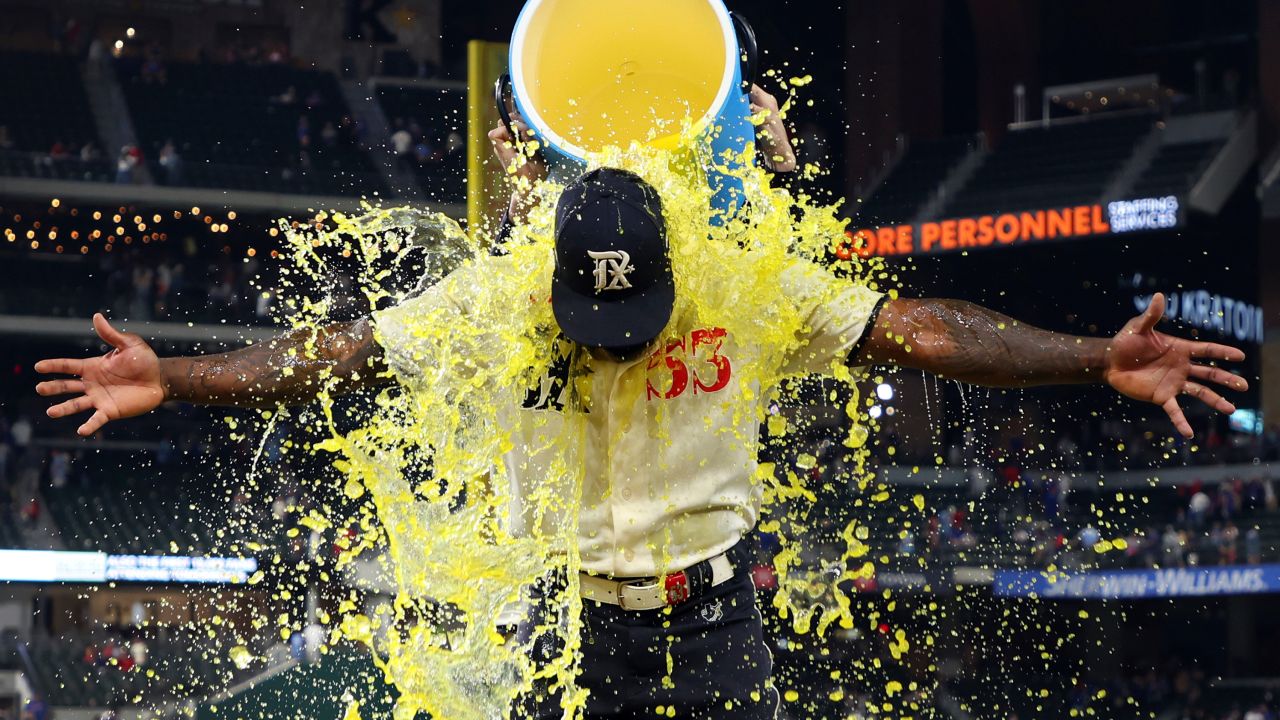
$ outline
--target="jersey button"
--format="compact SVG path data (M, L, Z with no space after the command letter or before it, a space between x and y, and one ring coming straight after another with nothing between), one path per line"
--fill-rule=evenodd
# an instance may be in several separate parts
M635 553L633 549L628 548L624 550L623 555L624 559L629 562L633 561L635 557Z
M631 489L627 488L622 490L621 495L624 500L631 500L633 496Z

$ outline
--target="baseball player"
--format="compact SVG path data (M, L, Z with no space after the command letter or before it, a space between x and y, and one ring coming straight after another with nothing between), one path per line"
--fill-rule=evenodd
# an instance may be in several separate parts
M720 399L744 392L737 369L754 355L753 339L718 329L671 325L675 292L661 197L638 176L604 168L580 178L564 191L556 211L556 263L550 287L554 316L564 337L591 357L591 397L578 542L582 562L583 638L580 684L590 690L586 712L588 718L652 717L658 708L688 718L775 718L780 701L770 682L772 666L741 541L757 521L761 495L752 482L757 457L740 438L757 436ZM1179 406L1179 395L1190 395L1221 413L1235 410L1210 384L1246 391L1246 380L1204 361L1242 361L1244 353L1229 346L1184 340L1155 331L1166 304L1162 295L1112 338L1076 337L1040 330L965 301L889 298L798 261L779 274L777 303L792 303L806 320L800 349L786 361L797 372L828 372L834 359L856 366L886 364L914 368L966 383L1011 388L1060 383L1105 383L1127 397L1160 405L1183 437L1193 434ZM418 373L416 343L428 342L405 326L415 310L453 304L464 318L479 270L467 265L405 304L349 323L298 332L234 352L208 356L160 358L140 336L119 332L99 313L93 327L112 349L101 358L41 360L37 372L67 376L38 384L42 396L74 395L47 411L53 419L92 412L77 432L87 437L112 420L145 414L166 401L256 407L308 402L330 373L348 390L371 387ZM546 391L513 412L519 418L516 439L546 437L555 416L576 411L554 394ZM538 460L517 442L505 469L518 487L538 484ZM658 361L673 339L696 352L702 370L674 383L675 366ZM557 698L533 694L519 710L531 718L560 717ZM490 134L504 166L520 160L504 129ZM652 403L663 403L680 432L655 433ZM544 170L535 159L520 170L536 179ZM477 264L506 262L506 258L483 258ZM512 201L517 223L522 197ZM776 116L770 127L786 137Z

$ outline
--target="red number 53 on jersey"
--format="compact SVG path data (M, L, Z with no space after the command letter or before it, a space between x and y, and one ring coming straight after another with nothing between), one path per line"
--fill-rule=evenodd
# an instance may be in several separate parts
M690 335L672 341L650 357L647 369L647 400L671 400L690 392L694 394L720 392L727 387L732 378L732 365L729 358L721 354L728 332L722 328L695 330Z

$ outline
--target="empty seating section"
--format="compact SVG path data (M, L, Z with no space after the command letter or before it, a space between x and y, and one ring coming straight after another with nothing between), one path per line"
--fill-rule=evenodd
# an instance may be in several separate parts
M215 555L227 548L234 532L226 508L217 505L226 501L210 491L196 492L176 478L180 475L177 467L162 468L123 469L103 462L100 467L88 469L88 482L71 484L66 488L45 490L46 504L68 550L105 552L110 554L183 555Z
M1061 207L1097 202L1142 138L1153 128L1154 116L1141 115L1010 131L977 171L969 183L950 200L942 213L942 217L966 217L1047 207Z
M1134 198L1162 197L1173 195L1184 196L1207 167L1222 144L1221 140L1162 145L1153 161L1136 184L1131 194Z
M142 74L138 60L122 60L116 65L142 149L155 178L176 185L286 193L337 195L370 195L385 192L384 182L359 144L358 133L333 74L278 65L261 66L169 63L162 78ZM171 173L160 165L161 149L171 141L180 160L178 173Z
M66 56L12 51L0 52L0 167L0 174L5 176L103 181L110 179L111 165L102 154L102 147L75 59ZM95 150L97 156L82 161L80 151L87 143Z
M976 140L972 135L938 140L913 142L891 172L858 209L857 216L861 224L867 226L881 226L909 222L919 213L945 181L948 175L974 147Z
M411 151L398 157L399 162L406 163L417 178L419 186L429 200L445 203L460 203L466 200L466 146L467 96L465 88L383 85L378 88L377 96L393 134L403 129L409 133L413 144Z

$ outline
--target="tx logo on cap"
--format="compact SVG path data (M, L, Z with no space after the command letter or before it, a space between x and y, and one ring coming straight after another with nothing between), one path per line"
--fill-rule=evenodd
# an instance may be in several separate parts
M603 168L587 173L567 186L556 204L555 267L552 282L552 311L563 335L577 343L589 347L628 348L643 346L658 337L669 323L674 310L675 282L661 200L656 190L637 175L620 169Z
M608 290L621 290L633 288L626 275L636 270L632 264L630 254L624 251L608 251L602 252L588 251L589 257L595 261L595 269L593 274L596 282L594 290L598 293Z

